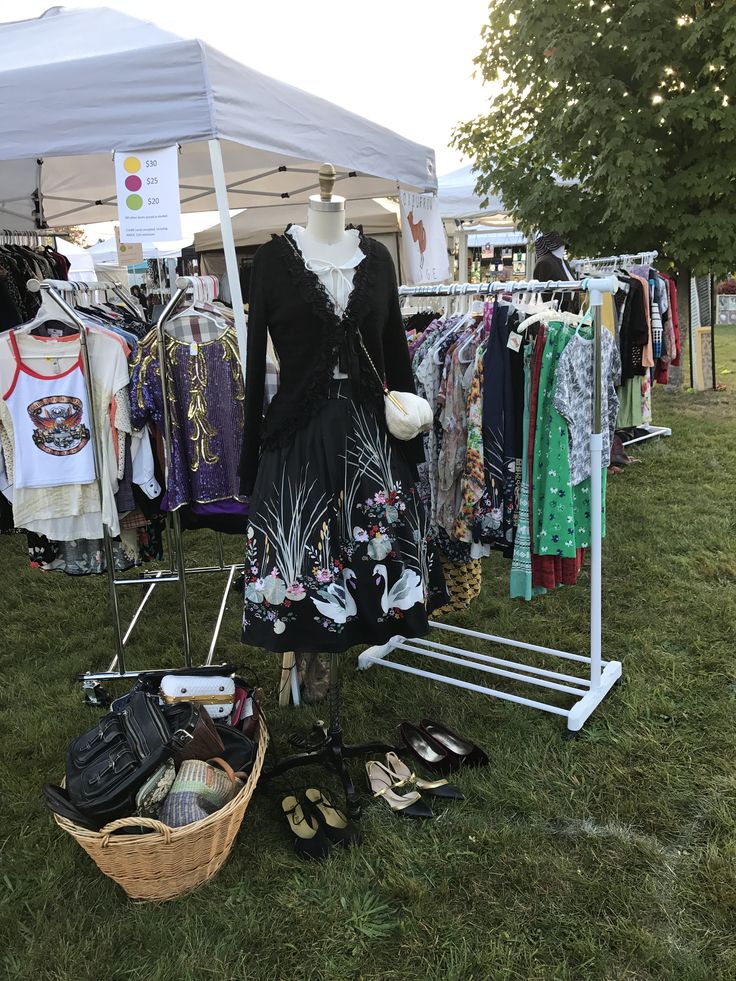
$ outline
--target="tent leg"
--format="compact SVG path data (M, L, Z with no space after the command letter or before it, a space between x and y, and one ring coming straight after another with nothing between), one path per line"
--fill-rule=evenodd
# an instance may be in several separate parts
M457 282L464 283L469 282L468 263L468 232L460 228L459 235L458 264L458 269Z
M247 353L246 336L246 324L232 224L228 200L228 194L221 147L218 139L208 141L213 179L220 219L223 247L235 321L242 369L245 378Z

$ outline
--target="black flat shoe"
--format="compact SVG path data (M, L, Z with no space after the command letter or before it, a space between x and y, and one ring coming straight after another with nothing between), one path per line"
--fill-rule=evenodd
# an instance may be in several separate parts
M306 798L311 808L311 813L316 819L330 842L334 845L349 847L360 844L362 840L362 834L357 825L349 821L344 812L335 807L325 793L316 788L308 788L305 793Z
M306 799L300 800L293 794L284 798L281 803L282 809L289 825L296 854L302 859L323 860L329 855L330 842L317 819L311 813L311 807Z
M424 718L421 723L422 729L432 738L443 747L459 758L463 765L476 766L488 765L489 761L487 754L475 744L457 734L445 726Z
M400 726L400 734L408 750L421 764L432 772L444 777L460 768L462 760L448 748L440 743L424 730L408 722L402 722Z

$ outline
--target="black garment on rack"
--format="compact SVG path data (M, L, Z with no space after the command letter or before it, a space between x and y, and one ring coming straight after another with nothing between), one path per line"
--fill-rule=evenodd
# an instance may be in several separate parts
M624 295L619 334L619 341L622 370L622 382L645 374L646 370L642 365L643 350L648 341L649 331L646 315L643 283L636 279L616 273L618 277L625 280L630 290ZM623 291L616 294L617 305Z
M546 253L536 261L533 274L534 279L541 281L563 281L568 280L568 275L561 258L550 253ZM580 295L572 292L563 293L560 310L576 313L580 311ZM553 298L553 292L549 291L542 294L543 301L548 302Z
M438 317L436 311L420 311L404 317L404 328L407 333L413 330L418 335L424 332L428 325Z
M1 245L0 250L0 331L8 330L32 319L41 304L40 295L31 293L25 288L29 278L49 278L63 280L68 280L69 263L67 259L48 247L36 250L20 245Z

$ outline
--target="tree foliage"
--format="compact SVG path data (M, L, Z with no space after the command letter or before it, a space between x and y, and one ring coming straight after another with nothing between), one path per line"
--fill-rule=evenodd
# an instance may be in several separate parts
M490 99L488 113L457 127L454 144L475 161L480 194L500 191L507 209L526 231L559 228L574 253L596 255L652 249L699 272L736 268L736 3L732 0L701 2L670 0L495 0L489 6L489 21L482 31L483 47L475 62L484 81L500 84L500 93Z
M86 234L86 230L84 226L78 225L76 226L65 226L54 229L54 233L82 247L87 247L89 243L87 241Z

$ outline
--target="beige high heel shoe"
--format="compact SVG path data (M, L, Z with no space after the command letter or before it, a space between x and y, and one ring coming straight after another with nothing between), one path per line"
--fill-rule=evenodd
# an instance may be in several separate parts
M375 797L384 799L393 812L409 817L425 819L434 816L432 810L421 798L421 794L417 791L412 791L405 795L399 795L391 788L395 780L388 768L378 761L367 761L366 769L369 785Z
M394 780L392 785L394 789L403 786L411 785L422 791L438 798L461 801L465 799L461 791L445 779L430 781L417 777L403 761L393 752L388 752L386 756L386 767Z

